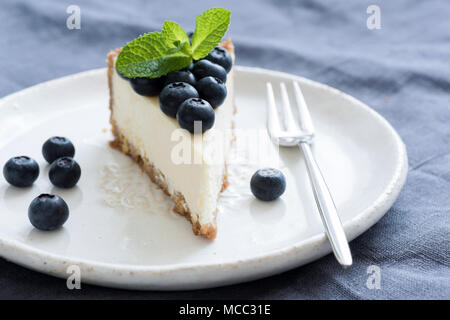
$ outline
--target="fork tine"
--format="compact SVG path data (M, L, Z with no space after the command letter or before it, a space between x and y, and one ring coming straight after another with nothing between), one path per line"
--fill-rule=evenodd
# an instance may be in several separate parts
M286 86L283 81L280 85L282 101L283 111L283 119L287 130L290 131L294 130L298 130L299 127L295 121L292 111L286 87Z
M267 121L269 133L271 137L276 137L280 134L281 130L278 114L278 113L275 102L274 94L272 86L270 82L266 82L267 94L267 106L268 116Z
M300 118L300 126L302 130L304 133L313 134L314 132L314 128L310 114L300 87L296 81L293 81L293 85L297 104L297 106Z

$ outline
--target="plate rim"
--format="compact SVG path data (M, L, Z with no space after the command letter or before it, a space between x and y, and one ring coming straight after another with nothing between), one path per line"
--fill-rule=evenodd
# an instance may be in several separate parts
M309 246L320 247L327 243L326 236L324 232L280 249L273 250L245 259L238 259L222 263L180 263L168 265L141 266L121 263L108 263L87 259L71 258L45 251L20 242L14 239L0 238L0 255L7 260L34 270L62 278L66 276L65 270L57 270L62 266L77 265L97 269L96 271L102 273L128 273L133 274L140 273L147 275L169 275L175 273L201 269L232 268L244 264L250 265L257 264L283 256L297 253ZM374 225L388 210L397 198L406 180L408 168L408 161L406 148L400 136L387 120L377 112L361 101L352 96L326 84L284 72L255 67L235 66L237 73L263 74L267 76L271 76L300 81L313 87L327 91L347 99L367 112L390 132L395 144L395 149L399 151L396 160L394 173L388 184L374 202L368 207L344 223L344 229L350 242ZM63 81L75 81L80 78L92 76L97 76L101 73L106 74L106 68L98 68L46 81L10 94L0 98L0 109L9 101L21 95L29 94L44 87ZM128 288L123 282L125 278L105 284L85 277L84 282L99 284L106 286ZM308 261L284 268L285 271L318 259L332 251L328 244L321 252ZM212 287L216 285L199 285L191 288L201 288ZM228 283L244 282L239 280ZM253 279L264 277L260 276Z

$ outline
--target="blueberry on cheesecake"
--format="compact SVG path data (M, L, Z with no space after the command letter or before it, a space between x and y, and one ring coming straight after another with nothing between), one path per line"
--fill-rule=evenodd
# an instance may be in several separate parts
M159 104L162 111L167 115L171 117L175 118L178 110L182 103L187 100L191 98L198 98L199 95L196 89L191 85L185 82L173 82L164 87L159 96Z
M223 81L217 78L211 76L207 76L199 80L197 84L197 89L202 98L206 100L210 103L213 108L216 108L223 104L227 96L227 88Z
M232 135L213 134L219 131L232 131L234 108L234 72L233 68L234 48L230 40L222 41L230 21L230 12L220 7L206 11L196 18L195 32L189 37L179 25L171 21L165 21L161 31L144 34L128 43L122 48L111 51L108 55L108 78L110 97L111 121L114 139L111 145L134 159L149 176L175 203L175 211L184 216L192 223L193 233L212 239L216 237L217 229L216 220L217 202L221 192L227 185L226 156L214 163L204 161L195 164L193 159L211 158L208 153L213 151L215 145L223 145L227 154L231 146ZM191 142L191 161L179 161L174 158L174 148L179 146L181 137ZM197 135L203 135L203 145L192 143Z

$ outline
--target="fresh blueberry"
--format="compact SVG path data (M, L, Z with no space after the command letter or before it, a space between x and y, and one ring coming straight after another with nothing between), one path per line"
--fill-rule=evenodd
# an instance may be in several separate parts
M55 230L63 225L67 221L69 214L69 210L68 206L64 200L57 195L47 194L41 194L33 200L29 206L28 211L28 216L31 223L34 227L40 230L47 231Z
M197 91L194 87L187 83L183 82L175 82L171 83L164 87L159 96L159 102L161 110L167 115L171 117L175 118L178 110L181 104L186 100L190 98L198 98L199 96Z
M251 190L255 197L261 200L266 201L271 201L276 199L281 196L284 192L286 187L286 183L285 178L282 172L276 169L272 168L266 168L256 171L252 177L250 182Z
M52 184L60 188L70 188L74 187L77 183L81 175L81 169L77 162L73 158L69 157L63 157L56 160L51 164L49 172L49 178Z
M214 48L204 59L208 60L221 66L225 69L227 73L231 70L232 64L232 58L230 54L225 48L219 46L215 48Z
M137 78L133 78L129 80L132 87L135 92L140 95L147 96L155 96L159 94L164 84L164 77L158 78L143 78L139 77Z
M227 89L223 82L219 79L214 77L209 76L203 78L199 80L196 87L199 94L201 98L209 102L212 107L215 108L219 107L224 101L227 95Z
M129 78L128 78L123 75L118 71L117 66L115 66L116 71L119 76L123 79L125 80L129 80Z
M19 156L11 158L7 161L3 168L3 174L8 183L14 186L19 187L27 187L33 184L39 176L39 167L36 161L26 156Z
M57 159L64 156L73 157L75 153L75 149L74 146L70 140L64 137L55 136L48 139L43 145L42 149L42 153L46 161L51 164Z
M200 121L201 123L201 129L200 127L202 133L211 128L214 124L215 118L215 114L214 110L208 102L202 99L198 98L191 98L184 101L179 108L176 117L181 128L185 129L192 133L198 133L194 132L194 128L195 122Z
M225 84L227 77L227 73L225 69L223 67L208 60L203 59L199 61L194 64L193 72L197 79L200 79L207 76L212 76L218 78L224 82Z
M178 71L174 71L167 74L165 78L165 86L171 83L178 82L184 82L194 86L196 85L196 79L194 75L188 70L180 70Z

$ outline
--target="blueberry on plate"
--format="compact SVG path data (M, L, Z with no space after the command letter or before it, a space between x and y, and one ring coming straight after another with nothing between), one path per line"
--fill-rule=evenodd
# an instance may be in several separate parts
M164 87L159 96L159 102L161 110L167 115L171 117L175 118L178 110L181 104L186 100L190 98L198 98L199 96L197 90L191 85L187 83L183 82L175 82L171 83Z
M165 86L171 83L178 82L184 82L194 86L196 85L196 79L194 75L188 70L177 70L179 71L174 71L167 74L165 78Z
M208 102L202 99L198 98L191 98L184 101L179 108L176 117L180 127L185 129L192 133L196 133L201 130L202 133L211 128L214 124L215 118L215 114L214 110ZM201 127L196 128L199 124ZM194 128L198 130L194 132Z
M224 82L225 84L227 77L227 73L226 71L223 67L208 60L203 59L199 61L194 64L193 72L196 78L200 79L204 77L211 76L218 78Z
M33 200L29 206L28 211L28 216L31 223L34 227L40 230L47 231L55 230L63 225L67 221L69 214L69 210L68 206L64 200L57 195L47 194L41 194Z
M71 188L75 186L80 178L81 174L81 169L77 162L73 158L69 157L63 157L56 160L51 164L49 172L49 178L52 184L60 188Z
M209 76L203 78L199 80L196 87L199 94L201 98L209 102L212 107L215 108L219 107L224 101L227 95L227 89L224 83L218 78L213 77Z
M145 78L137 77L139 78L135 78L129 79L131 85L133 89L137 94L145 96L155 96L159 94L164 84L164 77L156 78Z
M283 173L279 170L272 168L265 168L256 171L252 177L250 182L251 190L255 197L261 200L266 201L271 201L276 199L281 196L284 192L286 187L286 182Z
M64 156L73 157L75 153L75 149L74 146L70 140L64 137L55 136L48 139L43 145L42 149L42 153L46 161L50 164L59 158Z
M212 50L204 59L208 60L221 66L225 69L227 73L231 70L232 64L232 58L230 54L225 48L218 46Z
M7 161L3 168L3 174L7 182L14 186L19 187L27 187L31 185L35 182L39 175L40 170L38 165L36 161L26 156L19 156L11 158Z

